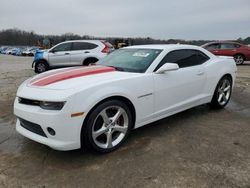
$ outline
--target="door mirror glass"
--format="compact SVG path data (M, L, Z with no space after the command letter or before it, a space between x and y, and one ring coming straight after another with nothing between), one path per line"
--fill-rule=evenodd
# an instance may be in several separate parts
M156 74L162 74L168 71L174 71L179 69L179 68L178 64L174 63L166 63L160 67L156 72Z

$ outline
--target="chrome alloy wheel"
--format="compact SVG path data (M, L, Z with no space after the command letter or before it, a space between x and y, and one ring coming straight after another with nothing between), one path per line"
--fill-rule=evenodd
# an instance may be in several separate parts
M243 56L239 55L236 55L234 58L235 61L237 65L239 65L243 63L244 61L244 60Z
M223 79L219 87L218 88L217 99L218 103L222 106L226 104L230 98L231 92L231 84L229 80L228 79L224 79L224 81Z
M124 109L122 107L118 106L109 106L105 108L95 117L94 123L92 127L92 137L95 144L99 147L103 149L107 149L112 148L119 144L123 139L125 136L128 129L129 122L128 115Z

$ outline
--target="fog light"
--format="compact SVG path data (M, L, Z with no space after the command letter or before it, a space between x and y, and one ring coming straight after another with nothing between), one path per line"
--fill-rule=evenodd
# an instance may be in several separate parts
M49 127L48 126L47 130L50 135L55 136L56 133L55 130Z

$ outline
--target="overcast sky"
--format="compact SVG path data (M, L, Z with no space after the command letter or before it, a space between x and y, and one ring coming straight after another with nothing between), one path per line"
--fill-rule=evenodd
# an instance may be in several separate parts
M190 40L197 39L236 39L240 37L244 38L250 36L250 0L170 0L77 0L2 0L0 4L0 29L17 28L35 32L41 34L61 34L69 32L84 35L111 37L149 37L161 39L171 39L169 38Z

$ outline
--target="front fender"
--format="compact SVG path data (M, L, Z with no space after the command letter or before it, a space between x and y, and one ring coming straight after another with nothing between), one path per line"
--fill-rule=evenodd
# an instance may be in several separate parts
M87 92L86 91L82 92L80 92L74 96L76 104L75 107L76 107L75 110L76 112L81 111L87 112L87 113L96 105L102 101L108 98L116 96L124 97L131 101L133 105L134 104L135 104L136 97L129 94L129 91L123 88L113 87L107 87L103 89L101 87L100 89ZM83 105L79 105L79 100L80 101L84 101L81 103Z

